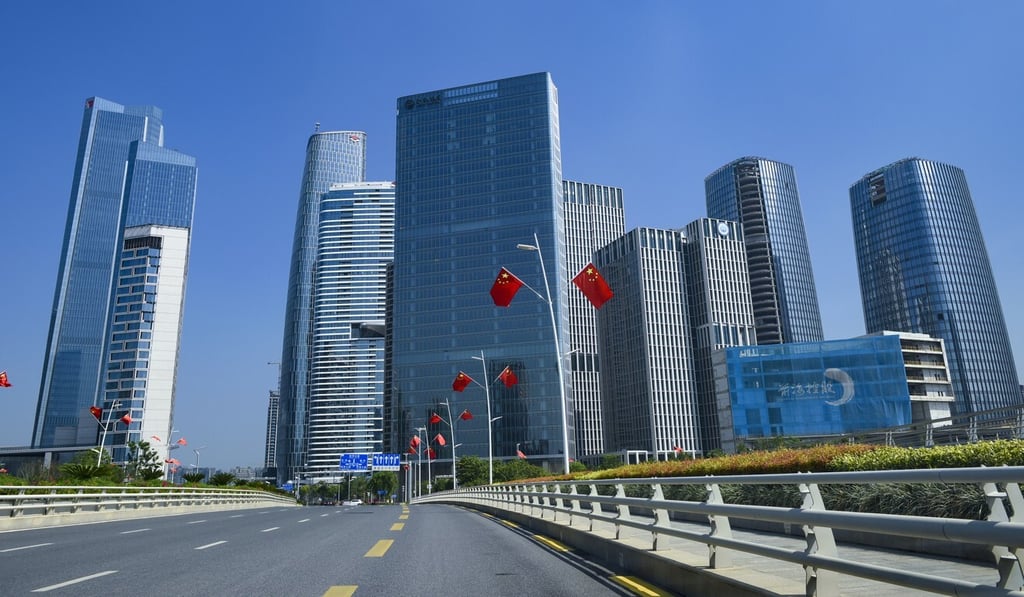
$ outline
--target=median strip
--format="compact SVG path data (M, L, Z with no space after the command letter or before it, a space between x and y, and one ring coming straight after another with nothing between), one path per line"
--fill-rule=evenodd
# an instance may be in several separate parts
M74 579L57 584L39 588L32 591L34 593L47 592L76 584L93 579L116 573L119 572L116 570L110 570Z
M394 540L379 540L365 555L364 557L383 557L394 542Z

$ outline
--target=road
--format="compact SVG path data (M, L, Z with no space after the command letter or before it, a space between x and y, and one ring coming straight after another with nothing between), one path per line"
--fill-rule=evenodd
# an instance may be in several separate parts
M445 505L365 506L274 508L204 513L0 533L0 595L141 596L219 596L234 595L339 597L388 596L555 596L657 595L637 584L640 580L622 577L561 549L558 544L478 513Z

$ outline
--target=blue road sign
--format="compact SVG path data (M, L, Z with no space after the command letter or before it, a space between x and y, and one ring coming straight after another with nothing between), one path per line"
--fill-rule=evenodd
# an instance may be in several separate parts
M401 462L401 455L396 453L374 453L372 460L372 467L374 471L396 471L400 470Z
M340 459L339 468L341 471L348 472L368 472L368 454L342 454Z

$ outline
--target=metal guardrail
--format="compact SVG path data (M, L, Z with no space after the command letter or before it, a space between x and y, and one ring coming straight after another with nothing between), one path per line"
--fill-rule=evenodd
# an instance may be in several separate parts
M171 507L198 507L254 504L295 504L294 498L261 491L234 489L166 487L24 486L0 486L0 521L5 517L14 518L44 516L59 514L114 513L121 511L155 510Z
M653 552L659 550L659 536L669 536L705 544L708 550L707 566L713 569L729 566L730 549L801 565L805 571L805 595L838 595L839 575L850 575L904 587L952 595L1024 595L1024 499L1020 489L1024 467L997 467L863 472L789 474L520 483L460 489L416 498L413 503L437 502L484 506L563 524L591 532L596 521L613 523L617 542L624 526L651 532ZM981 545L990 549L998 582L986 585L961 579L930 576L903 569L853 561L839 556L833 531L838 529L896 537L907 537ZM871 484L875 483L902 483L977 484L983 489L989 511L986 521L835 511L826 509L818 486L830 484ZM807 547L801 552L734 538L730 521L738 519L775 522L802 528ZM802 496L802 507L792 508L723 503L721 485L797 485ZM702 502L665 499L665 486L703 485L706 492ZM672 526L672 515L706 519L708 532L701 533ZM651 498L627 497L627 490L640 486Z

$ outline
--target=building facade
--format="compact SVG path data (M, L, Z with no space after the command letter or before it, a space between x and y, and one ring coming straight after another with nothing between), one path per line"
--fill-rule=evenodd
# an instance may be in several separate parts
M388 265L393 260L395 189L393 182L364 182L333 185L320 201L312 317L313 321L305 476L314 479L336 478L341 454L363 454L383 451L384 328L385 324L386 277Z
M580 458L604 453L604 442L600 387L600 365L597 342L597 312L582 293L570 292L568 296L570 333L570 354L567 360L572 379L573 402L575 406L576 451ZM565 232L567 252L567 270L571 276L592 262L594 252L625 233L624 209L621 188L566 180L562 182L565 208Z
M284 483L306 464L306 421L309 395L313 298L314 279L313 274L317 253L318 216L321 198L333 184L365 181L366 134L360 131L316 131L308 141L297 212L287 293L281 364L278 446L276 450L278 483Z
M756 344L756 336L742 226L733 221L702 218L687 225L684 230L685 296L688 308L690 337L693 357L696 400L700 425L700 444L704 454L721 449L721 444L712 359L713 352L724 347Z
M451 421L460 442L459 454L487 457L492 443L494 458L516 458L516 445L535 463L558 469L574 452L571 394L562 361L569 351L567 291L568 283L557 91L548 72L410 95L397 100L395 251L389 344L388 403L392 418L388 441L389 451L405 452L411 438L423 427L427 439L452 432L447 422L431 423L432 413L486 412L486 393L475 383L456 394L451 385L458 372L465 371L480 384L488 384L493 425L493 443L489 442L486 416ZM488 292L503 267L534 289L521 288L509 307L496 307ZM452 446L434 445L442 471L452 461ZM517 374L518 383L509 387L495 380L507 365ZM476 376L481 353L489 370Z
M264 468L267 475L276 478L276 455L279 411L280 405L280 392L277 390L270 390L268 398L267 421L266 432L265 449Z
M100 427L88 408L102 405L109 383L110 351L115 313L114 288L119 285L126 228L155 224L163 229L189 229L196 185L194 158L164 149L163 111L153 106L125 106L96 96L86 101L47 344L32 442L34 447L95 445L100 435ZM173 383L175 359L170 362L147 362L142 368ZM132 330L140 336L131 342L153 341L140 335L153 322L142 320ZM153 413L170 405L158 408L153 400Z
M686 296L684 238L680 231L636 228L596 252L595 263L615 293L615 298L598 311L599 352L601 366L601 390L606 452L646 452L649 457L665 458L679 451L695 454L700 452L698 421Z
M947 353L957 413L969 413L1022 404L1018 379L1005 322L985 244L964 173L956 166L910 157L867 174L849 189L859 278L867 333L891 330L920 333L943 339Z
M743 228L758 344L770 344L815 341L823 340L822 324L794 169L790 165L758 157L744 157L723 166L705 179L707 217L740 222Z

